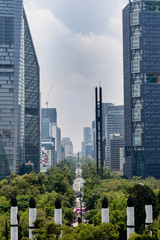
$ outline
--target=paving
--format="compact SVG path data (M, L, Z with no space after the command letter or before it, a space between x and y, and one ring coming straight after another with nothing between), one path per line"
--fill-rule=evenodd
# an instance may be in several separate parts
M74 180L73 187L74 190L76 195L76 205L74 209L75 214L76 216L76 220L73 224L73 227L77 227L78 225L78 218L81 218L81 209L83 209L82 214L82 222L84 222L83 219L84 212L85 206L85 202L83 202L83 194L82 190L84 182L84 180L81 176L82 173L81 164L77 164L76 173L76 179ZM81 202L82 200L82 204Z

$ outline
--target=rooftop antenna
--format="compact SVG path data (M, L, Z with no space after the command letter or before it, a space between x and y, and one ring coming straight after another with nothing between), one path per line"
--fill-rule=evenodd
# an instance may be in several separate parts
M50 95L52 87L52 85L51 85L47 99L46 104L46 108L48 108L48 102Z

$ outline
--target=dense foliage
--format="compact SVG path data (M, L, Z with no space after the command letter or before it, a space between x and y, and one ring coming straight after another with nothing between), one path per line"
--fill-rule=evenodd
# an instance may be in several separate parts
M135 229L138 234L145 234L145 237L147 236L148 232L144 233L145 227L145 200L148 194L152 197L153 212L154 222L154 227L160 230L160 223L158 215L160 210L160 181L150 177L144 180L138 177L135 177L131 180L122 177L114 173L108 169L104 167L104 180L101 182L100 177L96 173L96 165L94 160L88 158L82 160L82 175L85 180L84 187L83 186L84 199L87 209L89 210L85 218L90 223L96 226L100 224L101 220L101 215L102 201L104 197L107 197L109 203L110 219L110 223L114 225L115 229L119 235L119 240L126 240L126 222L127 218L126 214L127 200L130 194L134 200L135 214ZM143 239L152 239L149 235L149 238L142 238ZM137 239L142 239L140 238L134 238ZM155 232L158 234L158 231Z
M19 213L20 217L19 228L19 239L28 236L28 217L29 201L30 197L34 196L37 204L37 217L46 219L53 220L54 216L54 204L57 197L59 197L61 200L63 208L63 219L64 223L70 225L74 218L72 207L74 206L75 202L75 194L72 188L72 185L75 178L75 173L76 159L69 159L62 162L62 163L50 168L47 172L43 173L32 173L21 176L14 174L12 174L8 177L0 182L0 239L5 239L6 231L6 219L8 226L8 237L10 234L10 209L11 205L10 201L11 197L15 195L17 197Z
M82 176L85 180L83 188L84 199L88 212L85 218L89 224L81 224L73 229L72 224L75 218L73 211L75 204L75 194L72 187L75 176L76 159L69 158L62 163L50 168L46 173L33 173L20 176L12 173L8 178L0 182L0 239L5 240L7 235L9 240L10 232L10 199L13 195L17 196L20 219L19 226L19 240L29 240L28 235L28 205L30 197L34 195L37 205L37 218L35 222L35 239L40 240L50 240L59 239L61 231L63 232L62 240L126 240L127 233L126 224L127 217L126 214L127 200L130 194L134 200L135 212L135 216L136 232L130 238L130 240L160 240L160 217L159 213L160 209L160 181L153 178L148 178L143 180L138 177L129 180L120 176L104 167L104 180L100 181L100 177L96 173L96 168L95 161L91 159L82 159ZM148 194L152 196L153 213L154 221L153 225L145 229L144 225L145 221L145 199ZM63 227L59 226L54 223L54 204L57 197L61 198L63 217ZM109 202L110 223L106 224L101 224L101 215L102 201L105 196Z

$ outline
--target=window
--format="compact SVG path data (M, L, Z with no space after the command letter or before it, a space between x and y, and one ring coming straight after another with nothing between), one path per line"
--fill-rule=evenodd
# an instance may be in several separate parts
M133 122L137 121L141 121L141 109L133 109L132 112L132 120Z
M132 97L140 97L141 96L140 91L141 87L140 89L140 85L136 84L134 85L132 85Z
M131 13L130 16L130 22L131 26L138 25L139 25L139 12L133 12L135 13Z
M131 49L139 49L140 45L140 37L138 36L133 36L135 37L131 37Z
M138 60L134 61L132 61L131 64L131 71L133 74L136 73L140 73L140 61Z
M141 146L141 133L134 133L133 136L133 146Z

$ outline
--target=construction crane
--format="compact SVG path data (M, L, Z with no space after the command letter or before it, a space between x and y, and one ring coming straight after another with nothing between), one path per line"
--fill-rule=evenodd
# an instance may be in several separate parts
M46 104L46 108L48 108L48 102L50 95L52 87L52 85L51 85L47 99Z

